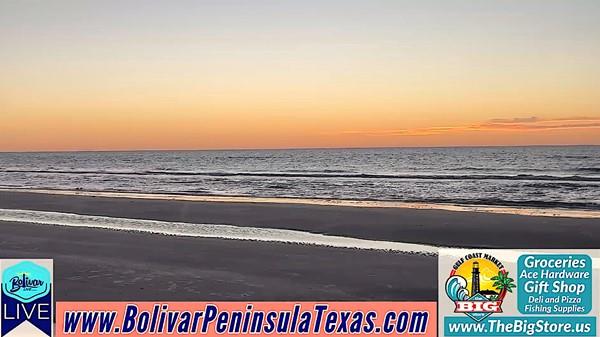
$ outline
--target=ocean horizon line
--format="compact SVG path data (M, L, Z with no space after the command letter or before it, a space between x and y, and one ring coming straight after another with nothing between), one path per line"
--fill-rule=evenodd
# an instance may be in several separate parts
M58 149L46 150L20 150L12 151L0 150L0 154L17 154L22 153L26 154L45 153L116 153L139 152L208 152L229 151L233 152L238 151L292 151L315 150L375 150L380 149L384 150L395 149L439 149L488 148L546 148L559 147L563 148L578 147L600 147L600 144L525 144L521 145L450 145L428 146L398 146L350 147L277 147L271 148L267 147L263 148L211 148L201 149L197 148L185 149L162 149L158 148L140 149L68 149L62 150Z

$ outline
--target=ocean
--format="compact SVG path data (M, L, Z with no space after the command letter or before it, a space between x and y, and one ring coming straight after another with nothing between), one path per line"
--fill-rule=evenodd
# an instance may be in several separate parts
M600 210L600 146L543 147L398 148L358 149L239 150L189 151L78 152L0 153L0 189L44 189L200 195L330 199L339 200L371 200L476 205L593 210Z

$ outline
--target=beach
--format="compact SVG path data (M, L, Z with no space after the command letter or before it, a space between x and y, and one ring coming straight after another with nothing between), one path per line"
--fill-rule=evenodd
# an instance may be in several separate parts
M0 254L3 258L16 257L54 258L55 263L56 300L436 300L437 263L434 255L383 250L339 248L301 244L193 237L78 227L48 225L36 223L0 221ZM232 225L238 227L284 229L333 236L379 241L422 244L430 246L505 248L600 248L600 219L544 216L531 216L431 209L334 206L284 203L210 202L99 197L4 191L0 193L0 209L42 211L117 218L141 219L198 224Z

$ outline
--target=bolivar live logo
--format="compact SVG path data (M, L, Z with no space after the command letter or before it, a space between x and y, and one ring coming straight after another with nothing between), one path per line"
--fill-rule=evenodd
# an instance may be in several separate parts
M509 273L498 259L488 254L480 253L470 253L461 258L454 264L449 277L446 282L445 287L446 294L455 304L454 313L463 313L478 322L483 320L492 314L502 312L502 304L508 293L512 293L512 289L516 287L513 279L509 277Z
M1 336L52 336L52 264L52 260L1 260L2 272L2 283L1 306L2 310L1 323Z

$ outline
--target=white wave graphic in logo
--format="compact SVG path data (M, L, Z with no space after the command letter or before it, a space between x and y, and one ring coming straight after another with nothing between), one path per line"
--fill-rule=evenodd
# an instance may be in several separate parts
M463 301L468 299L469 293L467 289L467 281L462 276L456 275L449 278L446 282L446 293L451 300L455 302L456 301Z

